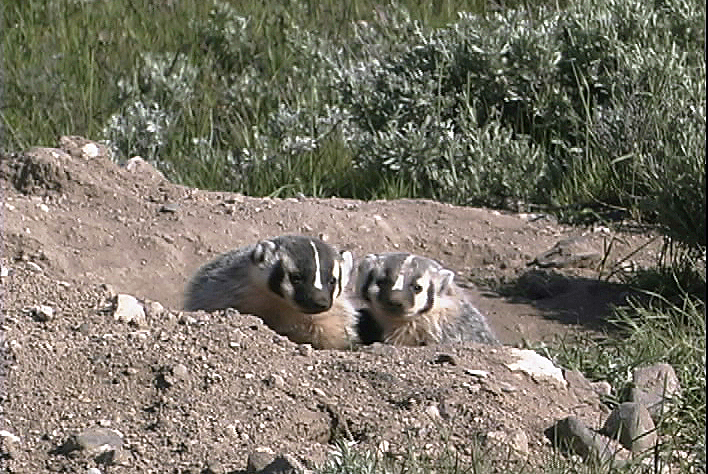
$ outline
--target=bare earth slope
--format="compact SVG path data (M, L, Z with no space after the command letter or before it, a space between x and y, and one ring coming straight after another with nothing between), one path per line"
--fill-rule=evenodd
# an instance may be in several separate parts
M623 302L627 289L597 280L597 269L576 267L605 256L605 274L638 248L624 264L649 265L658 245L651 234L565 227L547 217L459 207L421 200L363 202L343 199L261 199L220 192L208 192L171 184L148 165L119 167L104 156L102 147L77 137L63 137L59 149L41 148L0 158L2 257L2 407L0 429L18 438L5 437L0 459L8 472L76 472L97 465L112 472L232 472L245 469L247 455L259 449L292 454L309 466L322 460L338 440L355 441L360 448L378 448L397 456L412 443L433 451L447 444L469 457L473 440L515 439L522 445L514 458L540 464L550 449L542 431L558 418L574 414L597 426L605 411L596 394L508 369L515 359L509 348L474 345L404 348L376 345L357 351L314 351L280 338L253 317L232 312L180 313L183 285L194 270L217 253L270 236L289 233L317 235L359 257L369 252L407 250L435 258L451 269L506 345L537 341L576 330L599 331L611 304ZM76 433L97 426L118 430L124 437L120 455L110 459L77 451L65 443ZM114 320L112 303L116 292L163 304L165 311L148 311L146 322L135 325ZM576 237L569 256L557 251L567 262L576 257L574 266L558 270L556 279L527 265L562 239ZM505 298L494 292L492 284L516 282L529 298ZM502 470L507 456L486 453ZM52 308L53 314L37 311L38 304Z

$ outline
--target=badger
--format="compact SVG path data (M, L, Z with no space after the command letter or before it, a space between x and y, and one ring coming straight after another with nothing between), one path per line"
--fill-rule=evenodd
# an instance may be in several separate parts
M233 308L242 313L257 315L273 330L297 343L308 343L319 349L347 349L358 342L356 328L358 313L343 292L348 283L353 266L353 256L348 250L340 253L320 239L304 236L286 235L262 240L255 244L223 253L198 269L186 286L184 308L189 311Z
M455 273L434 260L414 254L401 252L397 253L369 254L358 263L354 280L354 292L361 302L360 319L357 323L360 339L366 343L377 341L397 345L418 346L460 341L471 341L489 344L498 344L498 340L490 328L484 316L464 297L463 292L453 281Z

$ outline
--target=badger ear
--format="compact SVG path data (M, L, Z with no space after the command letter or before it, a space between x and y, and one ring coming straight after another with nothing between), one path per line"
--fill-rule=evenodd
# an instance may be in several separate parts
M276 243L270 240L261 240L255 246L251 253L251 259L253 263L257 265L261 265L265 262L269 262L274 260L277 247Z
M438 271L440 278L440 282L439 289L440 293L451 291L455 274L455 272L451 270L447 269L442 269Z
M345 288L349 282L353 267L353 257L351 252L347 251L343 251L341 254L340 271L341 269L340 283L340 287Z

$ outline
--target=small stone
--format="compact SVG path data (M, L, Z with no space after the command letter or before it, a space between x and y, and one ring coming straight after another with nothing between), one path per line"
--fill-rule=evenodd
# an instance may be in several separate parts
M485 378L489 376L489 372L484 370L478 369L465 369L465 373L468 375L479 378Z
M316 387L314 388L313 389L313 393L318 397L322 398L326 398L327 397L326 393L320 388Z
M438 354L434 362L437 364L449 364L455 366L457 365L457 360L455 356L450 354L446 354L444 353L442 354Z
M181 312L179 314L178 320L179 324L188 325L194 325L198 323L197 319L189 314Z
M9 276L10 274L10 268L3 265L0 265L0 278L5 278Z
M188 370L186 366L178 363L179 364L175 364L172 368L172 374L177 378L183 380L187 378L188 374Z
M527 454L529 451L529 442L528 437L525 431L519 429L509 433L502 431L494 431L487 433L486 437L488 441L491 441L501 445L507 446L511 448L515 451L522 454Z
M434 405L428 405L430 406L426 407L425 412L432 420L437 421L441 419L441 415L439 409Z
M100 469L93 467L87 469L86 474L102 474L102 472Z
M266 383L269 387L270 386L278 388L282 388L285 387L285 381L283 377L281 375L277 374L272 374L266 379Z
M592 382L591 387L596 393L602 397L609 397L612 392L612 387L610 383L606 381L600 381L596 382Z
M650 414L646 407L640 403L630 402L626 402L617 406L612 412L606 421L601 431L601 433L617 440L626 448L635 453L641 453L654 448L658 440L655 427Z
M5 430L0 430L0 459L7 457L12 459L16 458L19 453L18 450L18 446L20 441L19 437Z
M33 316L37 321L44 322L48 322L54 318L54 312L53 308L47 305L39 305L32 308L32 312Z
M161 303L154 301L149 301L145 303L144 310L147 317L154 320L162 316L165 311L164 307Z
M159 212L164 213L176 213L179 209L179 205L176 203L165 203L160 207Z
M308 357L312 356L314 352L314 350L312 346L308 344L299 344L298 347L298 351L300 355Z
M31 270L38 273L42 273L43 271L42 267L36 263L31 261L27 261L26 264Z
M207 466L204 472L206 474L222 474L226 473L226 470L221 462L215 459L209 459L207 462Z
M97 145L93 143L86 143L81 149L82 154L86 157L89 158L94 158L99 155L99 149Z
M118 431L113 429L101 427L93 427L85 430L78 434L73 436L59 448L61 452L67 454L74 451L82 451L86 456L94 457L96 461L105 464L113 464L120 463L124 457L121 450L124 442L124 436Z
M140 327L146 327L147 323L144 308L135 297L125 294L118 294L116 300L116 305L114 313L114 320Z

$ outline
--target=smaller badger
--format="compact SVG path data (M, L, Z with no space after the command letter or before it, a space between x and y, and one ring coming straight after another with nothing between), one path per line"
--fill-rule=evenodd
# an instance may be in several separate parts
M471 341L490 344L499 344L484 316L465 298L461 289L453 283L454 272L444 268L435 260L409 253L368 254L358 264L354 286L357 298L362 299L361 319L357 325L361 340L365 343L379 341L396 345L418 346L460 341Z
M305 236L285 235L259 241L255 244L224 253L199 268L186 286L184 308L189 311L233 308L244 314L252 314L261 318L272 329L298 343L308 343L319 349L346 349L357 343L356 326L359 315L348 299L342 293L349 280L353 265L352 254L347 251L339 253L320 239Z

